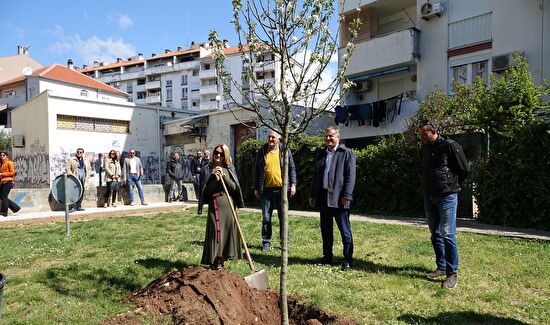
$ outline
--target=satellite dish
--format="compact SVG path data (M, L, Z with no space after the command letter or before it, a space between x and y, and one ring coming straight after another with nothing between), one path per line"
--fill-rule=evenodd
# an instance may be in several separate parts
M23 75L28 76L32 74L33 73L33 69L30 67L26 67L22 69L22 71Z
M169 67L171 67L173 65L172 62L167 62L166 66L167 65Z

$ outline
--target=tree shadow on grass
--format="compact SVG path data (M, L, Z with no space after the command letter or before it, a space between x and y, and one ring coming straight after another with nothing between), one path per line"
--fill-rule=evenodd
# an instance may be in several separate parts
M161 268L164 274L174 269L180 270L185 268L190 265L181 261L173 261L164 259L154 258L146 258L144 259L139 259L135 260L135 263L141 266L149 269L154 268Z
M488 314L482 314L470 311L464 311L460 312L444 312L432 317L424 317L412 314L405 314L398 317L398 320L410 324L422 324L445 325L474 324L472 325L527 325L527 323L510 318L496 316Z
M92 268L88 265L83 265L71 264L71 265L55 267L46 270L39 275L38 282L50 288L59 294L81 298L85 298L103 296L113 294L117 292L124 292L133 291L139 289L142 285L139 279L139 274L134 270L128 268L121 274L111 269L103 268Z
M353 269L370 273L381 273L392 274L402 276L409 278L420 278L424 279L426 273L434 271L430 269L416 265L391 266L374 263L370 261L366 261L361 259L354 259ZM276 255L263 253L250 253L254 261L260 263L267 265L275 265L280 264L280 255ZM289 256L289 265L295 264L314 265L321 258L306 258L293 256ZM343 259L335 259L333 263L334 266L339 266L343 261Z

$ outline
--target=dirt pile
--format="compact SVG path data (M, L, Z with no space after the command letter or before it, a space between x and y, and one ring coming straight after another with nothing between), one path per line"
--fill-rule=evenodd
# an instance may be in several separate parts
M142 289L132 293L129 300L139 305L137 312L143 312L158 315L170 315L174 324L280 324L280 309L278 305L278 294L271 291L262 291L249 287L242 277L224 270L218 271L211 271L198 266L187 268L183 270L173 270L162 277L152 282ZM289 315L291 324L338 324L347 325L356 323L342 317L331 316L316 308L299 303L296 299L289 299ZM112 323L107 322L103 324L117 324L115 319L111 317Z

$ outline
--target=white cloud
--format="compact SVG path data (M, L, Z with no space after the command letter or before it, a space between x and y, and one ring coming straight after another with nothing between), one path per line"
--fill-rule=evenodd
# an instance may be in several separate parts
M81 62L90 65L95 61L108 62L115 62L117 57L126 57L134 55L135 49L133 45L125 42L122 38L117 39L109 38L102 39L94 36L85 40L81 39L80 35L76 34L72 36L61 37L61 39L50 47L50 50L59 54L63 54L76 55L75 62Z
M21 28L17 26L12 25L10 22L7 22L4 24L6 29L14 33L15 33L16 37L20 39L24 39L25 37L25 31Z
M48 35L56 37L63 37L64 33L64 29L59 25L56 24L54 28L55 29L47 29L40 32L42 34Z
M118 24L120 28L124 29L134 24L131 18L128 16L124 14L119 14Z

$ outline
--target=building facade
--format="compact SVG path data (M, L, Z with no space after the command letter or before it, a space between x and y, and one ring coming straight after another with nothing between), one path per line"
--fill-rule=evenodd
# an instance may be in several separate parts
M435 89L449 93L452 79L462 83L472 83L477 76L487 82L490 73L495 73L497 77L513 63L511 55L516 51L526 58L535 84L542 84L544 79L550 79L550 42L548 36L550 32L550 4L544 0L528 0L524 1L504 0L495 1L491 0L348 0L338 10L346 18L341 26L345 28L351 19L359 17L362 21L358 37L354 42L357 46L345 75L358 85L346 96L344 105L363 109L369 105L390 104L389 99L399 99L395 110L387 111L382 121L360 125L351 121L350 126L341 128L342 138L359 139L401 132L405 129L405 118L415 112L421 99ZM342 36L339 57L344 54L343 46L350 40Z

